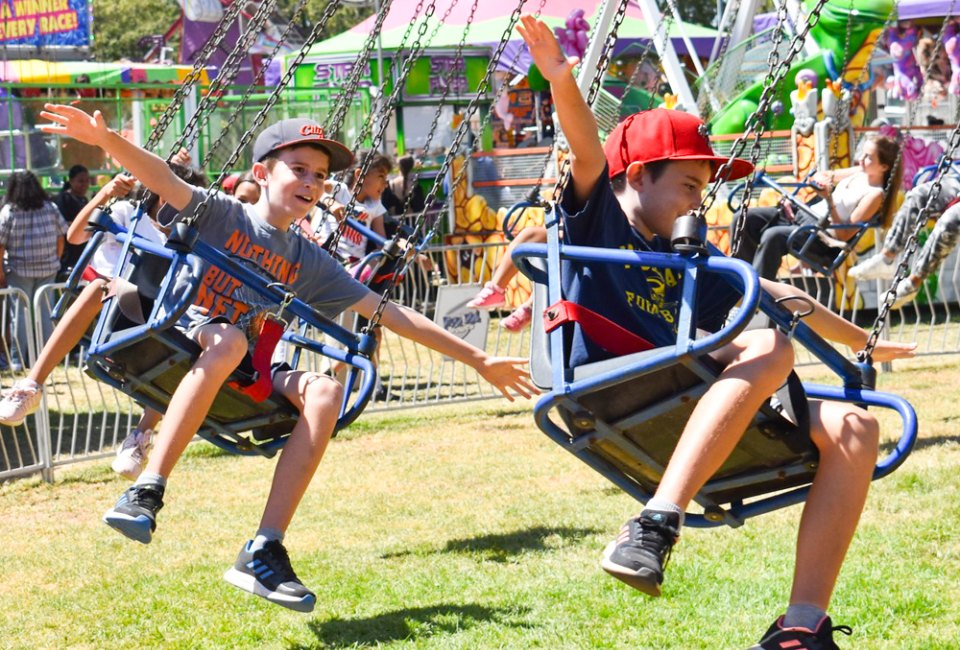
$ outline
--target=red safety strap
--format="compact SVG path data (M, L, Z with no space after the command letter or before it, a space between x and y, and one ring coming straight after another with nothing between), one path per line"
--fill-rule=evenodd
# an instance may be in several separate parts
M247 395L255 402L262 402L268 398L272 392L271 361L275 350L285 328L283 322L269 313L262 321L252 355L252 365L256 373L256 380L251 384L244 386L235 381L228 383L232 388Z
M549 333L561 325L578 322L585 336L604 350L618 356L653 349L654 345L642 337L622 327L616 323L585 307L573 302L562 300L544 310L543 318L545 331Z

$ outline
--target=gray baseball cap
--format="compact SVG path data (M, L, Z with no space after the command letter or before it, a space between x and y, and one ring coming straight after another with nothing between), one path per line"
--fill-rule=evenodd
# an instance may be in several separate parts
M316 144L326 151L329 157L329 172L340 171L349 167L354 163L354 157L351 151L344 145L337 141L325 138L323 128L315 121L305 118L293 118L278 121L265 129L258 135L253 148L253 158L255 162L259 162L273 152L285 147L303 144Z

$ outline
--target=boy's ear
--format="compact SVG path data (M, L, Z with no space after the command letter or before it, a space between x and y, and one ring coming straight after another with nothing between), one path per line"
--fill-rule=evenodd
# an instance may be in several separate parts
M360 181L361 169L362 168L358 167L354 170L354 183L356 183Z
M267 182L267 176L269 173L267 166L262 162L255 162L251 169L251 173L255 181L261 186L265 186Z
M636 191L641 191L644 186L643 174L645 167L643 163L639 162L632 162L626 167L625 172L627 185Z

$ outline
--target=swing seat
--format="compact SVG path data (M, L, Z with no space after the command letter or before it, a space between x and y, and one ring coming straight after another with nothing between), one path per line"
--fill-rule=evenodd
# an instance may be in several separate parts
M867 221L855 224L832 224L824 226L810 225L799 226L789 237L787 242L788 254L795 257L820 274L829 276L842 266L847 258L857 247L860 241L869 229L878 226L877 217ZM854 232L847 240L834 235L849 233Z
M127 394L140 404L163 412L184 376L190 371L201 351L197 343L173 325L193 302L201 284L204 258L278 303L284 298L262 277L199 241L191 241L192 233L175 232L166 248L127 234L113 222L97 224L110 230L123 242L129 241L130 252L121 268L125 289L108 298L95 327L87 357L87 371L93 376ZM284 444L299 416L298 410L277 392L260 401L242 390L259 379L248 354L218 393L197 434L227 450L238 454L272 456ZM358 370L364 379L347 406L348 390L337 428L352 423L369 398L373 387L373 366L359 348L369 344L341 330L297 299L288 306L288 311L323 332L346 340L347 352L286 332L282 338L297 346L331 356L356 368L347 381L356 382ZM137 306L145 318L137 318Z
M787 326L792 316L760 291L755 272L745 262L721 257L697 257L569 246L549 245L520 245L513 255L519 267L534 283L534 314L542 313L542 306L559 298L559 259L672 268L683 272L683 283L694 283L697 273L718 272L744 291L741 308L719 332L697 338L696 332L684 336L684 322L689 326L695 305L684 299L678 317L681 332L675 345L647 350L571 368L566 361L564 326L547 334L536 317L531 338L531 372L537 386L550 391L539 400L534 412L539 427L556 442L643 504L652 497L690 414L723 368L708 354L729 342L747 327L758 304L776 325ZM846 379L844 388L800 383L795 373L760 410L730 456L694 498L703 512L687 513L688 523L698 526L741 525L746 518L802 501L816 472L819 454L810 439L807 396L888 407L899 411L905 428L895 450L877 466L874 479L893 471L908 455L916 436L916 416L909 404L899 397L861 388L864 371L838 354L801 322L795 327L795 336ZM684 296L696 295L691 286L684 286Z

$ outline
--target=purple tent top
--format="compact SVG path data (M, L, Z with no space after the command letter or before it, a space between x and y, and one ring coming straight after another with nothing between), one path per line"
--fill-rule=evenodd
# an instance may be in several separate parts
M960 14L960 1L954 3L953 0L900 0L897 4L897 12L898 18L902 20L935 17L942 17L946 16L950 13L955 16Z

